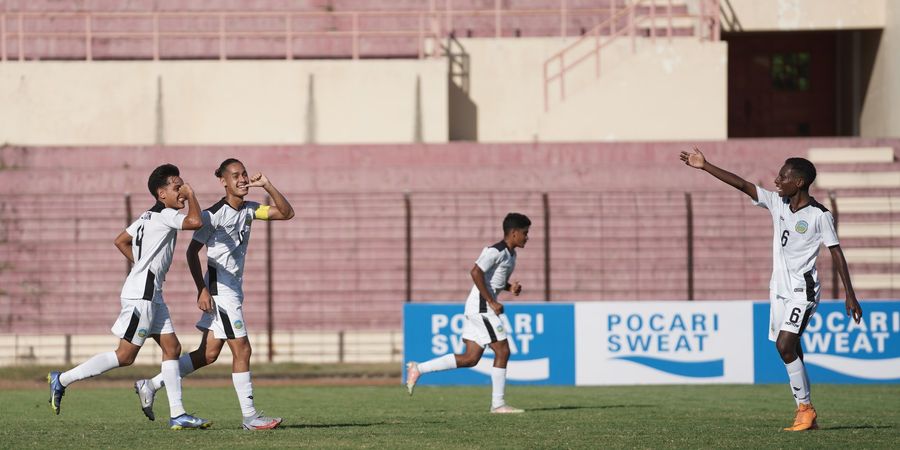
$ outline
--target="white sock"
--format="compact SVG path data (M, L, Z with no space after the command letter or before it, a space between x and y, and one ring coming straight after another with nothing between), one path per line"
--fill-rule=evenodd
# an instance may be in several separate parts
M254 406L253 395L253 391L251 379L251 372L238 373L233 373L232 376L234 386L236 391L243 416L248 417L256 415L256 410Z
M194 371L193 363L189 354L184 354L178 359L179 375L183 378ZM158 390L164 386L165 386L165 381L161 372L150 380L153 389Z
M166 391L169 402L170 410L170 416L174 418L186 413L182 403L181 375L179 373L178 360L167 360L162 362L161 369L161 375L165 381Z
M492 392L492 408L497 408L505 404L504 396L505 390L506 375L507 369L503 368L492 367L491 376L493 389Z
M61 374L59 379L61 384L65 387L74 382L96 376L115 368L119 367L118 359L115 352L104 352L96 355L79 365Z
M454 354L447 354L419 364L418 365L419 372L423 374L432 372L448 370L457 368L456 358Z
M810 403L810 386L805 367L801 359L797 358L795 361L785 364L789 376L790 386L798 407L800 403Z

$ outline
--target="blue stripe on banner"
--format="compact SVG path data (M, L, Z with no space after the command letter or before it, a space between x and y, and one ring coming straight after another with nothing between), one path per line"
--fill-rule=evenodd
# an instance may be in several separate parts
M720 377L724 375L724 360L720 359L708 361L677 361L651 357L641 356L619 356L610 359L616 359L625 360L644 365L671 374L690 377Z

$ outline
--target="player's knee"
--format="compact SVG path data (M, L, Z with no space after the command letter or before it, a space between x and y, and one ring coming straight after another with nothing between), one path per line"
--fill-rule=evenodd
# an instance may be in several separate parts
M219 352L213 351L206 351L204 357L204 361L206 365L208 365L214 363L217 359L219 355Z
M797 359L798 355L797 355L795 347L781 342L775 344L783 362L788 363L792 362Z
M136 354L118 354L117 352L117 356L119 367L124 367L129 366L133 364L136 358Z
M501 360L508 360L510 355L510 350L508 345L497 346L494 350L496 359Z
M457 366L463 368L472 367L476 365L481 357L474 355L464 354L457 356Z

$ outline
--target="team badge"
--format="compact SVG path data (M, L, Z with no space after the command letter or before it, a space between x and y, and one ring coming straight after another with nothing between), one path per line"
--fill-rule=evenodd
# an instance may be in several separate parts
M139 329L137 333L138 337L143 338L147 337L148 331L149 330L141 328L143 329Z
M502 333L503 332L504 332L503 326L502 325L498 325L497 327L497 331Z
M804 233L808 230L808 224L806 221L802 220L798 222L797 222L795 226L795 230L799 233L803 234Z
M242 329L243 327L243 323L241 320L238 320L234 321L233 325L235 329Z

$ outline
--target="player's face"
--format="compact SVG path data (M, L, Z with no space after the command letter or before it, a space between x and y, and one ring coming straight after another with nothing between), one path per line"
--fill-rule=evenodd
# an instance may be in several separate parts
M242 198L249 192L249 178L246 170L243 164L235 162L227 166L224 171L221 178L222 183L226 190L226 193L235 196Z
M172 176L168 178L169 183L165 187L159 190L159 199L167 208L180 209L184 208L186 198L178 193L184 183L182 179L178 176Z
M785 164L780 170L778 175L775 179L776 192L782 197L791 197L796 194L799 190L802 180L796 176L790 165Z
M528 236L529 228L525 228L523 229L513 229L511 232L512 236L512 240L515 247L520 247L524 248L528 240Z

